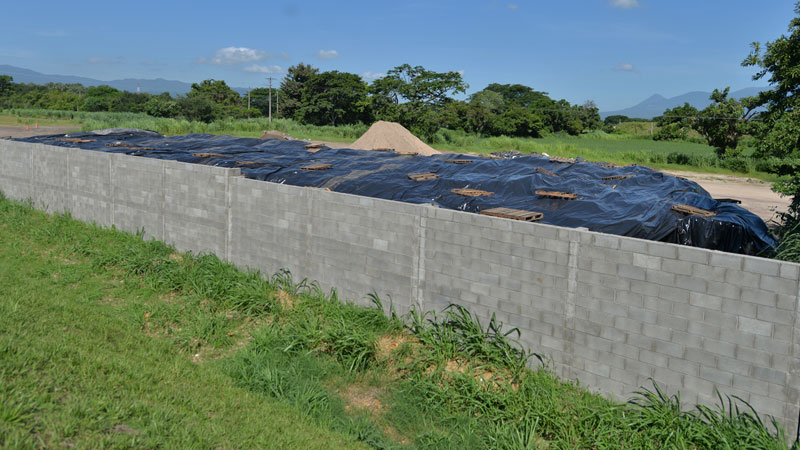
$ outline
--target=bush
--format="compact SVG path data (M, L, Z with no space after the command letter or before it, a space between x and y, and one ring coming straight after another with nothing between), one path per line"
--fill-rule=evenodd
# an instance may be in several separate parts
M748 158L738 156L734 156L721 159L719 166L736 172L745 173L749 172L751 168L751 160Z
M687 154L683 153L676 152L672 152L667 155L666 160L667 164L672 164L687 165L691 164L691 156Z

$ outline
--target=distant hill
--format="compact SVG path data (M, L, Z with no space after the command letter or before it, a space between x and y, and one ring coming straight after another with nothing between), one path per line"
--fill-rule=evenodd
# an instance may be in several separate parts
M624 115L633 118L639 118L650 119L654 117L662 115L666 109L681 106L686 102L699 109L703 109L712 102L708 99L712 92L694 91L673 97L666 98L658 94L655 94L636 105L622 110L613 111L599 112L602 118L612 115ZM764 90L769 89L765 87L761 88L750 87L732 92L731 96L735 98L740 98L749 96L753 96Z
M162 79L126 79L106 81L83 77L41 73L31 70L13 66L0 64L0 75L9 75L13 77L14 82L23 83L45 84L50 82L63 83L77 83L88 86L108 85L117 89L136 93L138 82L142 92L157 94L168 92L173 95L185 94L191 90L191 83ZM241 94L247 94L247 88L231 87Z

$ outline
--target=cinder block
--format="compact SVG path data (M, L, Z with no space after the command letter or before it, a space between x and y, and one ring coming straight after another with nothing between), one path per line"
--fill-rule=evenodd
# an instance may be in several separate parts
M668 363L668 368L676 372L687 375L698 376L700 369L700 365L694 362L685 359L681 357L670 357Z
M674 343L661 340L653 340L652 350L656 352L662 353L677 359L682 359L683 357L684 350L683 346Z
M792 279L796 280L796 279L800 278L800 264L794 263L783 262L780 266L779 276L783 278Z
M779 261L762 258L752 257L743 257L743 271L772 276L779 276L781 263Z
M678 245L659 242L648 242L648 254L652 256L658 256L663 258L676 259L678 254L677 253Z
M794 280L772 276L762 275L760 281L759 287L764 290L780 294L791 295L797 295L797 282Z
M750 333L755 335L768 336L772 335L773 324L762 320L754 319L740 316L738 319L738 324L737 328L741 331L746 333Z
M684 262L699 263L697 264L707 265L709 262L711 253L709 250L685 246L680 246L678 249L678 259Z

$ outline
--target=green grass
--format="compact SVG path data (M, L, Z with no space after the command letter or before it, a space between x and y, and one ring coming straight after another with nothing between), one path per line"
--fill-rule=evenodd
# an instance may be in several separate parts
M743 175L768 181L775 181L777 177L758 169L758 162L750 158L739 158L736 165L722 163L716 157L713 149L707 145L683 141L654 141L644 136L629 134L608 134L599 131L580 136L552 135L544 138L482 137L462 132L442 129L437 134L432 146L439 150L485 154L493 152L513 150L528 154L534 152L563 157L581 157L588 160L610 162L622 165L633 164L645 165L660 170L679 170L709 173ZM37 119L54 122L79 124L83 131L116 127L137 128L155 131L167 135L180 135L192 133L224 134L245 137L258 137L266 130L273 129L287 133L296 138L340 142L352 142L369 129L366 125L324 126L305 125L288 119L277 119L270 122L266 118L243 119L228 119L207 123L165 118L157 118L138 113L83 112L17 109L4 111L0 116L0 121L26 123ZM753 149L745 149L743 155L750 155ZM684 156L678 159L673 155Z
M180 254L162 243L81 224L65 216L49 216L0 197L0 400L0 446L17 447L73 445L80 447L338 447L364 444L378 448L677 448L698 449L741 448L785 449L783 432L770 421L763 422L742 403L722 396L719 409L700 407L689 412L676 396L667 396L655 386L643 391L635 401L624 405L595 395L574 384L560 381L545 368L527 369L547 357L521 350L514 340L519 334L494 320L482 324L463 308L453 306L437 315L414 312L400 318L374 294L374 308L354 307L306 280L297 282L285 271L264 280L258 273L241 271L211 255Z
M0 409L0 448L53 448L65 446L81 448L211 448L215 447L284 448L350 448L357 444L351 439L310 422L296 408L239 387L219 369L219 362L194 363L192 354L209 355L230 348L231 341L242 339L244 322L233 315L231 319L202 304L198 297L164 296L127 271L104 269L96 257L103 246L119 251L127 246L142 246L141 242L126 234L90 227L64 217L53 218L0 198ZM174 323L171 335L161 324Z

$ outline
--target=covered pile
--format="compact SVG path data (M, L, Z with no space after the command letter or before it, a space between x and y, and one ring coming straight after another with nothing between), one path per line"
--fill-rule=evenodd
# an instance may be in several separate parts
M496 207L543 213L540 223L571 227L585 227L594 231L747 254L770 254L777 244L761 218L734 204L716 201L696 183L640 166L617 167L613 165L535 156L494 159L464 155L440 154L429 156L404 155L391 151L368 151L322 147L295 140L256 139L200 134L170 137L139 130L118 129L20 139L25 141L225 167L239 167L247 177L266 181L330 189L334 191L480 213ZM699 214L687 213L681 205L699 208Z

